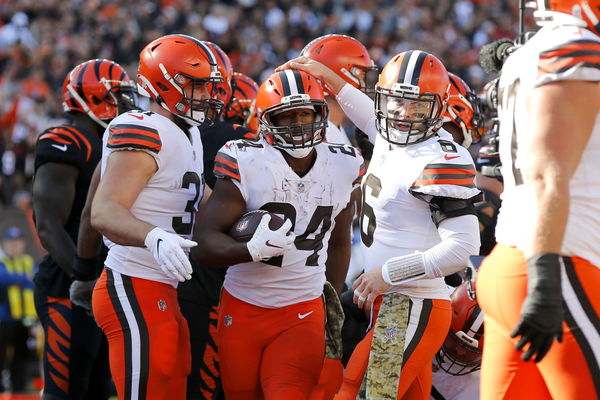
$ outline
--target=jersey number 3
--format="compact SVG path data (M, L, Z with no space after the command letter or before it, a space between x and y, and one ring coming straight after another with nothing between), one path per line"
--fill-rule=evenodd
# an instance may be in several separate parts
M177 234L184 235L191 235L193 229L195 216L198 206L198 201L200 196L202 180L196 172L189 171L184 174L182 181L182 188L189 189L191 184L195 186L195 193L194 198L186 203L185 212L190 213L189 222L183 222L183 217L173 217L172 222L172 227Z

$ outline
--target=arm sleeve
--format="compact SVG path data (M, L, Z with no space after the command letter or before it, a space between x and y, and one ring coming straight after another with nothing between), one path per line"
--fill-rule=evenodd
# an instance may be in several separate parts
M424 259L425 269L430 277L442 277L451 274L460 270L466 266L471 255L478 255L480 244L479 224L475 215L465 215L448 219L441 222L438 228L439 235L443 240L438 244L424 252Z
M375 112L374 103L372 99L358 89L347 83L343 87L335 98L347 116L353 123L358 128L362 131L367 134L370 142L375 143L377 132L375 122Z

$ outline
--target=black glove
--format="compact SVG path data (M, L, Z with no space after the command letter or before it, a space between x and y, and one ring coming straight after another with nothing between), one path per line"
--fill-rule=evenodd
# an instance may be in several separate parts
M86 281L82 281L76 280L72 282L69 291L69 296L72 303L85 309L90 314L92 310L92 295L96 280Z
M520 357L527 362L535 354L535 363L542 360L550 348L555 338L558 342L562 342L563 301L561 289L561 276L560 255L556 254L544 254L528 259L528 279L527 296L522 307L520 320L516 328L511 334L511 338L522 336L514 347L520 351L527 343L529 347Z

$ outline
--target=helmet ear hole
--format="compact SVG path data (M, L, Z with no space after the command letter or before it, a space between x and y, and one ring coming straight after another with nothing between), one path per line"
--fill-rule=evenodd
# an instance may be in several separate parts
M98 97L95 96L92 96L91 101L92 99L92 102L96 105L98 105L102 103L102 99L101 101Z

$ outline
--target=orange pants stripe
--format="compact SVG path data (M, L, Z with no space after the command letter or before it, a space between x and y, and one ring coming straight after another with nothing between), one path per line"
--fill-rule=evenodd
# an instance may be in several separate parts
M284 399L288 400L307 399L317 382L322 368L325 350L325 319L324 306L322 297L276 309L269 309L255 306L240 300L223 290L222 291L217 332L222 384L227 400L251 400L256 399L277 400Z
M521 399L526 392L528 400L543 399L589 399L600 398L600 321L598 317L600 309L600 269L583 259L576 257L563 257L562 276L562 289L564 305L563 343L554 342L550 350L543 360L537 364L532 361L525 362L520 359L521 353L513 348L517 340L508 337L519 321L522 305L527 293L527 263L521 251L499 243L484 261L477 277L477 299L485 315L485 343L482 362L481 400Z
M405 339L405 350L401 370L401 378L398 386L397 399L410 399L429 400L432 382L432 359L441 346L449 330L451 319L451 305L449 300L427 299L411 299L411 307ZM373 330L372 328L354 350L344 373L343 384L335 398L337 400L355 400L358 394L367 370L373 337ZM373 322L370 326L374 327L381 304L382 298L380 297L375 300L373 311Z
M105 268L95 287L92 300L94 317L108 338L110 367L120 400L164 399L168 398L179 399L185 398L187 377L191 368L190 342L187 324L179 309L176 289L169 285L145 279L130 277Z

